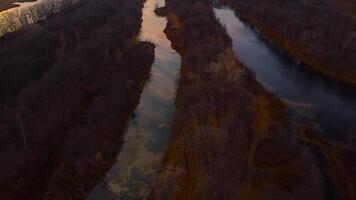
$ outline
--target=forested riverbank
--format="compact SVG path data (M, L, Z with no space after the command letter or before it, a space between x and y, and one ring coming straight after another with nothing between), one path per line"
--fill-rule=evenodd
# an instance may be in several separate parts
M273 45L264 38L261 39L261 33L250 27L249 23L241 21L240 16L236 15L229 7L220 6L213 8L216 16L226 29L229 35L233 40L234 51L241 61L251 70L256 73L256 76L262 85L279 97L283 99L288 105L288 114L291 124L298 129L298 139L306 148L310 148L313 156L322 172L322 177L325 182L324 186L325 196L326 199L354 199L356 184L355 178L356 170L354 162L356 154L355 135L355 130L354 126L356 118L356 112L354 91L351 87L330 80L321 76L316 72L312 72L294 59L288 62L289 56L277 46ZM338 96L338 92L347 91L344 96ZM319 80L323 80L321 85ZM285 57L288 61L284 61Z
M340 81L356 86L356 53L356 22L353 16L335 6L334 1L321 1L317 0L305 1L300 0L294 1L262 0L243 1L239 0L222 0L221 2L225 3L235 9L239 15L253 25L271 40L308 65L314 70Z
M0 0L0 12L3 11L7 10L11 8L17 7L19 6L15 3L24 2L32 2L37 0Z
M172 127L171 139L162 161L162 166L151 195L152 199L261 199L265 198L274 199L323 199L323 182L320 176L320 172L306 149L293 139L294 131L290 129L286 114L286 105L265 90L255 79L251 72L237 60L231 48L231 41L221 24L216 20L212 8L204 2L184 0L185 1L167 0L165 8L158 9L158 14L165 14L168 20L168 24L165 31L173 46L182 56L181 76L176 97L176 112Z
M15 8L4 12L0 12L0 40L8 40L19 35L22 35L35 30L40 25L44 24L48 20L53 19L57 14L62 16L71 12L82 6L86 3L86 0L39 0L34 2L30 2L29 5L23 5L18 8Z
M329 199L339 199L351 200L356 198L356 134L355 130L349 133L348 143L341 143L326 139L322 137L322 131L313 125L309 124L302 126L298 132L298 139L303 143L319 153L321 157L325 172L325 174L337 192L337 194L332 194L329 196L325 196ZM325 191L328 193L330 194L330 191Z
M141 26L143 1L107 0L100 1L88 0L84 5L63 15L58 15L20 34L0 41L1 83L0 93L3 97L0 102L1 116L0 121L1 137L0 166L1 174L0 179L1 199L84 199L87 193L104 175L114 161L122 143L122 136L129 118L138 104L141 91L149 75L154 56L154 45L148 42L140 42L137 37Z
M318 71L355 86L355 28L349 14L340 15L323 4L317 5L318 0L303 1L251 0L221 0L240 13L242 18L255 26L255 30L242 22L235 24L233 11L219 13L210 0L126 0L82 0L76 1L66 0L59 3L46 3L28 10L32 18L16 13L21 26L18 30L9 19L6 23L11 27L0 39L0 169L0 199L152 199L183 200L210 199L214 200L255 199L306 199L356 199L356 131L353 124L355 110L352 86L344 87L316 73L298 73L299 60L287 57L297 64L283 65L286 61L271 52L289 52ZM276 43L273 50L268 51L265 39L250 33L259 28L262 34ZM325 129L336 134L340 140L325 136ZM256 44L250 46L244 40ZM252 59L260 62L244 62ZM275 86L284 85L278 90Z

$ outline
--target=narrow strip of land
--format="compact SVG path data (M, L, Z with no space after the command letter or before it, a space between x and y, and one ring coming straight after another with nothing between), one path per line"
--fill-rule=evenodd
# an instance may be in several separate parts
M162 161L162 168L158 176L152 195L153 199L215 199L305 199L323 199L322 185L318 170L309 157L303 154L301 146L293 142L293 132L288 127L285 110L285 105L278 99L265 90L235 56L231 48L231 41L221 24L217 21L209 4L202 2L187 0L168 0L165 8L158 9L157 13L166 15L168 22L165 32L175 48L182 57L181 75L176 96L176 109L175 118L173 122L171 139Z
M15 3L30 2L34 2L37 0L0 0L0 12L16 7L20 6L19 5Z

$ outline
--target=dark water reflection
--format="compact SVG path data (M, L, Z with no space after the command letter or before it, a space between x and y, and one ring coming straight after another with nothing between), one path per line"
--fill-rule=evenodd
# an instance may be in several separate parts
M139 106L130 122L129 127L125 136L125 141L115 162L111 169L107 172L106 176L89 195L87 199L144 199L149 195L150 185L160 165L160 159L168 142L170 131L170 125L174 109L174 98L176 90L176 80L179 74L180 60L180 56L171 48L171 44L163 32L166 25L166 19L157 17L153 12L156 5L163 6L165 0L147 0L143 12L143 21L140 39L151 41L157 46L155 52L155 61L152 67L150 82L146 85L141 97Z
M230 36L233 40L233 47L239 59L243 63L256 74L256 78L267 88L272 92L281 98L305 105L309 105L313 107L314 121L319 124L325 133L325 137L340 140L344 140L351 129L356 127L356 89L331 80L320 75L310 70L300 62L284 53L277 47L270 43L248 25L239 19L231 9L224 7L214 9L216 16L226 28Z

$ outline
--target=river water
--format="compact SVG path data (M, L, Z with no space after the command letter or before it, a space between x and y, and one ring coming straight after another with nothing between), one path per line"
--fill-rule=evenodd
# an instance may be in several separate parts
M1 14L8 12L16 12L17 10L20 11L24 9L26 9L32 6L34 6L38 4L42 3L46 1L49 1L47 0L35 0L37 1L21 2L13 3L18 6L16 7L15 7L2 11L0 11L0 15ZM50 0L52 1L54 0Z
M146 85L140 99L140 103L137 108L134 115L130 121L127 131L124 137L124 142L114 164L103 179L88 196L88 199L98 200L103 199L145 199L149 194L151 184L159 168L161 158L169 139L170 131L170 124L173 116L176 87L176 82L179 77L180 55L171 48L171 44L163 32L167 22L165 18L158 17L153 13L155 6L164 6L164 0L146 0L143 10L143 21L140 39L150 41L156 45L155 56L155 61L152 67L150 80ZM320 125L325 137L337 140L345 140L349 131L356 126L356 93L355 89L328 79L310 70L297 60L289 56L263 38L260 34L243 21L230 9L226 7L213 8L216 16L225 27L233 42L233 48L240 61L256 74L256 78L271 92L294 105L299 105L310 108L305 117L307 121L312 121ZM31 5L26 2L24 6Z
M129 127L125 136L125 141L122 147L115 163L107 173L105 178L99 183L89 195L88 199L96 200L101 199L145 199L149 194L150 190L150 186L159 167L161 158L169 139L170 131L170 125L174 110L174 106L176 87L176 81L179 75L180 61L180 55L171 48L171 44L163 32L167 22L165 18L160 18L155 15L154 10L157 5L164 6L164 0L146 0L143 11L143 21L140 39L150 41L156 45L155 54L155 61L152 67L150 80L146 85L140 99L140 103L135 112L135 114L130 121Z
M244 23L229 7L218 7L213 9L216 16L225 27L233 42L233 48L239 60L255 73L256 77L266 88L279 97L288 101L296 105L303 105L311 110L305 118L308 120L320 125L320 127L324 132L324 137L332 139L342 141L346 139L350 130L356 128L356 91L355 89L328 79L310 70L304 65L297 60L291 57L262 37L259 33L246 23Z

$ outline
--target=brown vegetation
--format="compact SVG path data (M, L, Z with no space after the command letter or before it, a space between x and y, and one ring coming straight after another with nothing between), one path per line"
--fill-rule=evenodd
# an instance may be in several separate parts
M0 12L3 11L7 10L11 8L17 7L18 5L14 3L23 2L33 2L37 0L0 0Z
M345 15L349 15L349 17L353 17L355 21L356 19L356 1L354 0L331 0L330 3L331 3L330 5L336 8L335 10L341 14Z
M223 0L221 1L233 7L238 13L243 18L263 32L269 38L298 58L302 61L308 64L315 70L333 78L350 84L356 87L356 26L355 19L341 9L335 8L335 1L317 0L313 0L305 1L301 0L291 1L269 0L251 0L247 1L239 0Z
M75 9L77 7L83 5L85 0L49 0L51 1L46 1L38 3L34 5L24 8L20 10L17 10L6 12L1 13L0 18L0 38L7 34L24 29L32 29L31 24L40 23L46 20L51 18L59 13L65 13Z
M154 46L150 43L137 40L137 35L140 31L143 0L124 1L104 0L99 2L94 0L88 0L85 5L64 15L57 15L46 21L34 30L13 34L0 41L1 83L0 92L3 97L0 102L0 138L1 143L0 158L0 199L84 199L87 193L106 172L115 158L119 149L126 124L137 104L145 82L149 78L150 67L153 62Z
M173 123L171 139L162 161L162 167L155 184L151 198L156 199L304 199L323 199L322 185L319 175L319 171L302 149L292 138L288 129L288 123L285 117L285 105L273 96L265 91L246 68L237 61L231 48L231 41L223 28L217 21L209 5L197 1L183 0L168 0L166 5L168 24L165 32L182 57L181 75L176 100L176 111Z
M326 171L327 175L339 193L342 199L356 199L356 143L355 136L356 132L350 132L350 139L349 144L343 144L325 139L319 136L318 131L311 125L305 125L299 130L298 138L307 145L312 147L321 153L325 161L324 162L326 166Z

